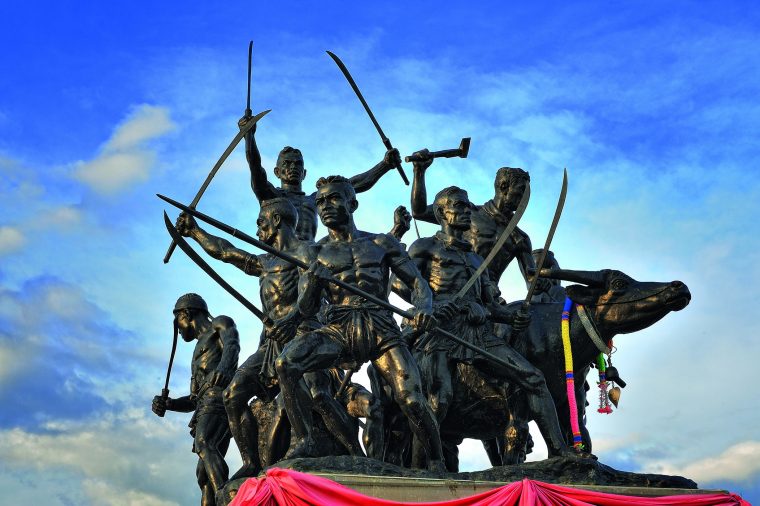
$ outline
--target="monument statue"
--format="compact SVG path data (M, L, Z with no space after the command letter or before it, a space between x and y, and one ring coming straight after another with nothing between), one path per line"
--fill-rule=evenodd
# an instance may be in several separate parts
M302 278L298 299L298 309L292 314L295 319L316 315L320 311L322 296L326 297L329 304L324 312L324 325L287 345L277 360L277 369L289 418L298 441L288 454L289 458L311 456L313 452L310 417L306 402L295 387L305 372L337 366L355 368L370 360L391 387L397 402L409 420L411 429L424 443L432 468L442 468L440 438L436 421L422 394L422 384L417 367L389 311L325 281L333 276L344 283L355 285L375 297L386 298L391 271L411 288L411 299L415 308L412 326L423 331L433 325L431 291L397 240L388 234L374 234L358 230L352 216L359 204L350 181L340 176L331 176L317 181L316 203L321 221L328 228L328 236L316 246L314 259Z
M354 221L358 193L369 190L386 173L395 168L405 180L399 153L390 143L342 61L330 52L378 131L386 149L383 160L369 170L349 178L339 175L319 178L316 191L306 195L302 187L306 172L300 150L286 146L279 154L273 172L281 186L270 183L255 142L256 123L270 111L253 116L248 102L238 133L189 206L158 195L182 211L175 223L163 215L173 241L166 261L176 245L263 323L258 349L238 367L239 335L231 317L210 317L205 301L195 293L181 296L174 307L175 349L178 333L186 342L197 341L193 356L190 395L171 399L168 394L168 379L162 394L153 398L152 411L162 417L167 411L194 412L191 422L203 505L226 504L242 480L273 464L346 470L379 469L382 474L424 473L442 478L458 471L458 445L467 437L481 440L495 469L523 463L531 445L527 422L534 419L546 443L550 460L563 466L546 465L547 472L605 474L627 481L595 460L585 420L590 367L598 367L600 412L609 413L618 400L619 387L607 391L610 382L626 386L610 361L613 336L647 328L672 311L685 308L692 297L683 282L640 282L617 270L586 271L561 269L550 248L567 192L567 171L555 216L543 248L534 250L529 235L517 226L530 198L530 175L521 168L501 167L495 174L493 198L481 205L472 204L465 189L453 186L439 190L430 204L427 199L426 173L436 157L467 157L471 138L464 138L458 150L418 151L405 159L415 165L410 198L412 214L402 205L396 208L390 233L363 232ZM244 138L251 185L259 202L256 238L196 210L195 205L223 161L240 140ZM259 279L260 310L207 265L183 237L191 238L209 255ZM499 279L514 259L529 287L525 300L507 303L498 287ZM434 236L417 238L408 248L400 242L409 230L412 217L441 226ZM199 227L198 219L264 251L255 255ZM231 436L239 449L243 465L229 480L224 458ZM355 381L352 375L368 362L371 390ZM407 311L387 301L392 290L413 307ZM319 221L328 235L315 242ZM403 316L402 331L393 315ZM578 283L563 288L561 281Z
M488 272L483 272L472 286L462 294L462 289L476 272L483 260L463 237L470 230L472 206L465 191L457 187L449 187L439 191L434 200L434 214L442 229L432 237L419 239L410 246L409 255L430 286L434 296L434 314L439 324L455 334L501 358L509 367L493 363L485 357L431 332L424 334L415 344L422 354L421 364L428 382L430 404L440 423L444 420L453 396L452 379L458 363L470 364L491 378L517 385L527 393L528 407L546 442L550 456L565 455L572 451L565 444L554 407L542 373L494 333L492 322L511 324L516 331L527 329L531 315L520 313L519 308L499 305L494 297L498 292L490 280ZM409 297L408 289L399 281L397 285L399 294L404 298ZM451 464L448 469L456 471Z
M167 411L184 412L193 412L190 427L193 438L193 452L198 455L197 480L202 492L201 506L211 506L216 504L216 492L221 490L228 478L228 468L224 459L229 444L230 436L223 400L223 390L227 387L238 364L239 342L238 332L232 319L226 316L211 317L206 303L198 294L188 293L177 299L174 309L175 343L177 331L185 342L196 341L191 367L190 395L176 398L168 397L168 389L165 395L155 396L152 405L153 412L162 418Z

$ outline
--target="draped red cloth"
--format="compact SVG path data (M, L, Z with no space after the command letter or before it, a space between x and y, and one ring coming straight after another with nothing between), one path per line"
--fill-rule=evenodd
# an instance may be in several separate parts
M395 506L421 504L429 506L511 506L546 505L575 506L596 505L607 506L644 505L660 506L673 505L723 506L752 506L736 494L709 494L677 495L652 498L609 494L560 486L527 479L465 498L439 502L417 503L392 501L367 496L325 478L285 469L273 468L262 478L251 478L242 485L230 506L355 506Z

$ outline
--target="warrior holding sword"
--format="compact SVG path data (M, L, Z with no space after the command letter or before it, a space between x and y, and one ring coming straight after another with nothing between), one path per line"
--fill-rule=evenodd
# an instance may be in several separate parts
M196 293L187 293L178 299L174 307L175 329L187 343L197 340L191 365L192 374L190 395L171 399L166 389L164 395L154 397L152 407L154 413L163 418L166 411L185 412L195 411L190 423L191 433L194 437L193 452L198 454L197 480L202 492L201 506L211 506L216 504L216 493L224 486L228 476L228 468L224 460L230 437L222 396L236 369L240 347L238 332L232 319L226 316L210 317L206 302Z

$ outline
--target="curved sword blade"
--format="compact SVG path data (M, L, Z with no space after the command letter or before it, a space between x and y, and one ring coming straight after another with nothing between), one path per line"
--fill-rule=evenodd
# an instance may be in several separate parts
M528 185L514 214L507 226L502 232L489 254L483 262L463 287L459 291L455 297L459 298L463 297L471 287L480 277L502 248L508 238L516 227L527 207L530 197L530 186Z
M379 134L383 143L387 150L394 149L390 141L383 131L351 75L347 68L337 55L336 55L330 51L326 51L328 55L332 58L339 68L362 104L364 108ZM406 185L410 184L401 164L397 164L396 168L399 172Z
M523 308L526 309L530 306L530 300L531 300L536 288L537 282L539 278L538 274L544 263L560 218L564 205L567 192L568 182L567 171L565 167L564 172L561 192L555 213L545 244L536 266L536 274L531 282L527 295L523 303Z
M203 260L199 254L193 250L184 238L178 232L166 213L164 211L164 219L166 227L173 240L188 256L197 265L237 300L248 309L267 326L271 326L272 322L271 319L230 285Z
M253 117L236 135L213 167L191 203L190 207L195 208L215 175L232 152L245 135L253 128L258 121L272 110L266 110ZM164 258L163 262L168 263L176 246L173 241Z

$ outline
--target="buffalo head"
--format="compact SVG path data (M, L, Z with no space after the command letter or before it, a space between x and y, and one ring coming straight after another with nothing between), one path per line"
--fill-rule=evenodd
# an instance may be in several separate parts
M689 304L691 297L688 287L680 281L664 282L639 282L621 271L608 269L597 271L578 271L554 268L542 269L540 275L545 277L580 283L566 287L567 296L577 304L582 304L592 313L602 335L610 337L615 334L635 332L650 326L672 311L679 311Z

